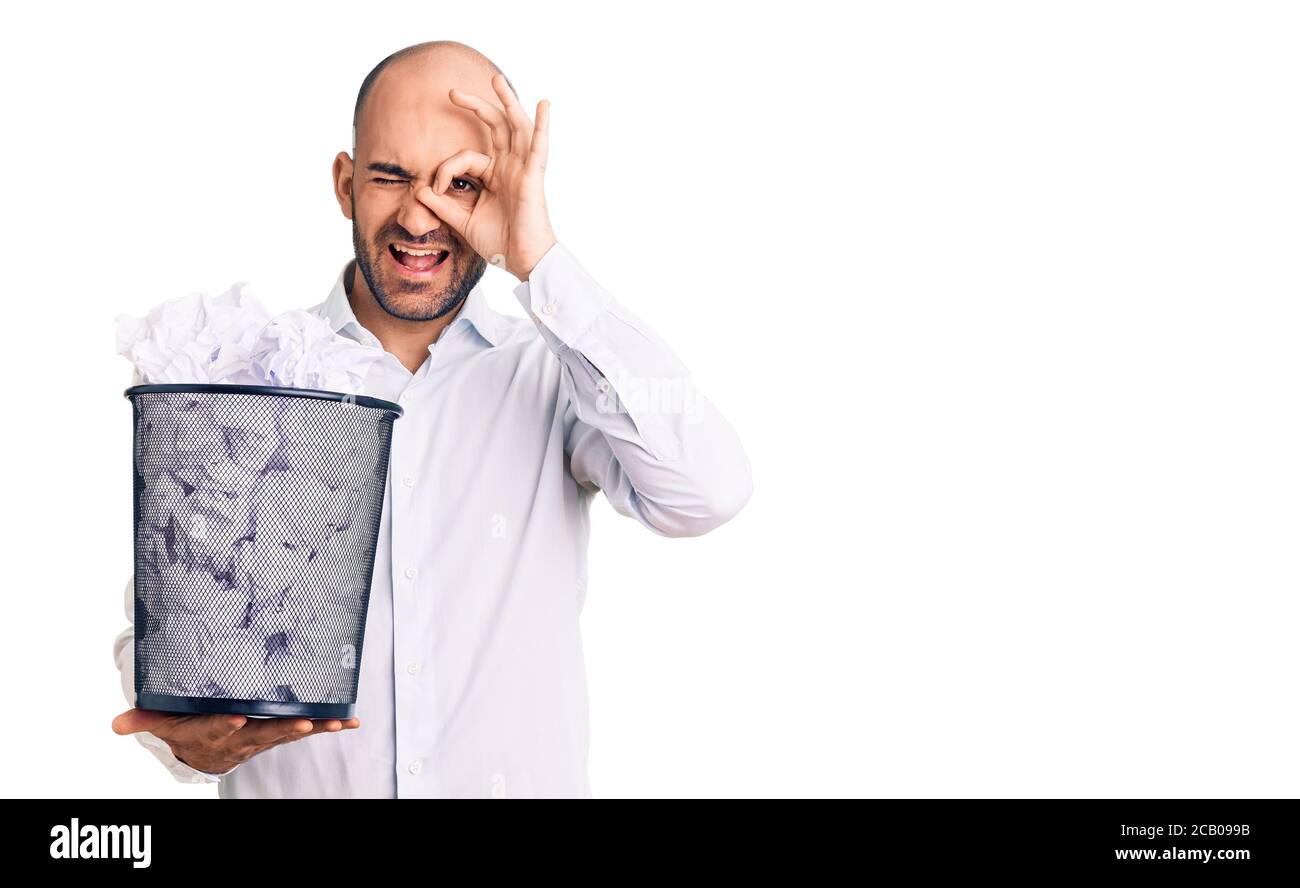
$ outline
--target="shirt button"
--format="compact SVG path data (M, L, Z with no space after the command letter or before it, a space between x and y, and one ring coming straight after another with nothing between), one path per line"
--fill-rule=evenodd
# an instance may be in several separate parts
M549 316L554 314L557 308L556 303L550 302L543 305L542 310L543 313Z
M405 487L409 488L413 487L415 481L414 477L410 475L406 475L403 479L403 483Z
M422 765L421 761L417 759L409 764L408 769L409 772L414 775L420 773L422 769Z
M417 570L413 567L408 567L404 572L405 577L408 579L414 579L417 574Z
M421 667L420 663L414 661L407 664L407 672L412 675L416 674L420 671Z
M610 390L611 386L607 379L602 378L599 382L597 386L598 390L603 393L606 393Z

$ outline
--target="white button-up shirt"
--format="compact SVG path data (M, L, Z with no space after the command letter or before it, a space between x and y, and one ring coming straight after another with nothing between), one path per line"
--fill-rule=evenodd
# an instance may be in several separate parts
M664 536L698 536L729 520L750 498L751 480L747 459L732 429L709 402L695 391L682 364L657 336L593 280L563 244L555 244L514 292L529 319L499 314L487 305L480 281L413 375L389 352L376 364L363 393L402 404L406 414L395 423L355 709L362 727L277 746L221 775L204 774L178 761L164 742L147 732L135 735L183 782L218 781L221 797L548 797L589 795L587 694L579 627L587 580L588 506L598 490L616 510ZM382 350L379 340L354 318L345 288L349 261L325 302L313 308L341 334ZM132 627L116 638L115 656L128 702L134 705ZM133 615L133 587L128 582L125 612Z

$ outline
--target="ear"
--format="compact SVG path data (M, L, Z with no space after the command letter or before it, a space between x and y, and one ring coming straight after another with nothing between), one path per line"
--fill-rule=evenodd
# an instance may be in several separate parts
M353 160L347 152L341 151L335 158L333 166L333 177L335 194L345 218L352 220L354 212L353 197Z

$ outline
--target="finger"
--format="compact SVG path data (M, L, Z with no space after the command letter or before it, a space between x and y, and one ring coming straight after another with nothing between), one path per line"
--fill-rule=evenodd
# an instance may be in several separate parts
M312 729L309 733L296 737L291 737L285 742L292 742L305 737L323 733L334 733L343 730L343 724L342 720L336 719L314 719Z
M493 76L492 85L505 108L512 135L511 150L515 153L522 155L528 150L532 137L533 125L527 116L522 106L510 88L503 75L498 73Z
M312 726L310 731L303 733L296 732L290 735L281 737L263 745L250 749L250 753L254 755L277 746L295 742L317 734L330 733L336 733L351 728L359 727L359 720L353 718L348 720L330 719L320 719L312 720Z
M338 720L322 719L313 719L311 728L304 732L294 732L288 735L275 738L257 749L258 753L277 746L291 744L320 733L329 733L328 726L331 722L338 724Z
M511 142L511 130L508 119L503 111L477 95L453 88L449 92L449 97L452 102L460 107L471 110L489 128L494 149L498 151L509 151Z
M548 100L541 100L538 104L536 114L536 123L533 133L532 141L525 167L529 171L544 171L548 154L549 144L549 130L550 104Z
M416 191L416 198L433 212L442 220L448 224L459 234L463 236L471 214L460 202L444 194L439 194L430 187L426 186Z
M304 718L270 718L266 719L250 719L248 724L235 733L232 738L238 745L253 746L262 746L275 743L284 738L305 735L313 729L311 720Z
M354 717L346 720L334 719L312 719L312 729L306 733L291 735L280 742L290 742L320 733L336 733L345 730L358 728L360 724L359 719Z
M178 716L154 710L148 710L133 708L116 716L112 723L112 728L118 735L126 735L142 732L151 732L161 737L160 731L165 732L181 720Z
M437 169L432 187L437 194L444 194L454 178L466 175L473 176L486 181L493 160L482 153L468 149L464 149L444 160Z

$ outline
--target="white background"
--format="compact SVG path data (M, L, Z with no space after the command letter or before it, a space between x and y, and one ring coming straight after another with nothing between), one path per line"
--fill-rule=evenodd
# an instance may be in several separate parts
M1286 4L1198 3L492 3L466 4L61 4L42 13L6 8L2 33L5 442L4 796L214 796L215 789L176 784L146 750L108 728L125 704L110 655L131 567L128 366L113 350L113 317L245 279L274 311L319 303L351 253L350 229L331 193L330 162L349 143L352 107L361 78L387 53L424 39L459 38L497 60L530 106L553 101L548 191L556 232L603 285L663 334L743 438L757 489L742 515L703 539L661 540L597 502L584 630L592 697L591 783L597 796L1296 796L1297 762L1297 276L1300 28ZM494 306L518 313L505 274L489 268Z

